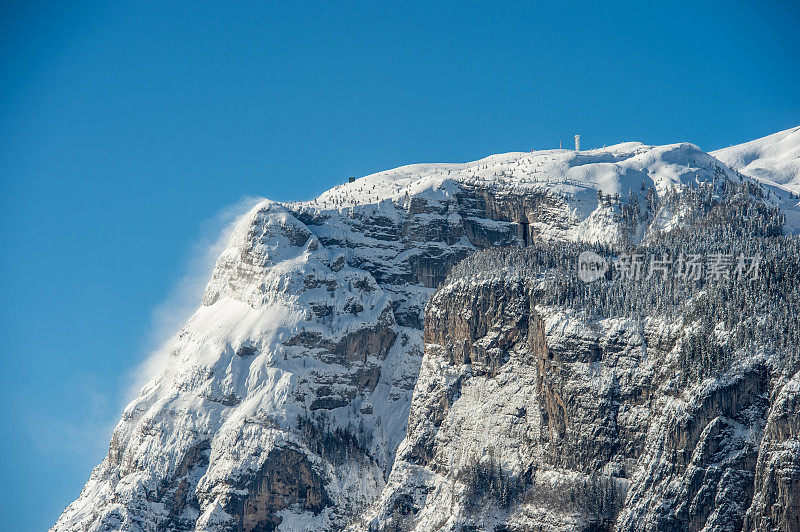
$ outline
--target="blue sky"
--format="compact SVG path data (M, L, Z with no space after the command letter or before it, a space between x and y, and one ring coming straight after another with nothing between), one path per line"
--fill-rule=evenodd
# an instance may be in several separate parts
M578 131L586 148L633 139L653 144L690 141L710 151L800 124L800 71L797 67L799 7L793 2L561 2L344 2L3 2L0 7L0 307L2 412L0 530L41 530L52 524L105 454L109 436L146 354L198 299L197 281L203 274L205 250L224 224L226 213L248 195L280 200L309 198L347 178L413 162L474 160L493 153L568 145Z

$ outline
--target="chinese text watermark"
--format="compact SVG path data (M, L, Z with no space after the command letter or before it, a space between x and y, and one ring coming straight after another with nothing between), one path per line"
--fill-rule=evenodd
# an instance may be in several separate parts
M584 283L589 283L605 276L613 263L613 279L648 280L654 277L664 278L671 276L683 280L720 280L724 279L755 280L760 277L761 254L754 255L717 253L704 254L686 254L682 252L673 258L668 253L647 255L643 253L622 254L611 261L591 251L584 251L578 258L578 276Z

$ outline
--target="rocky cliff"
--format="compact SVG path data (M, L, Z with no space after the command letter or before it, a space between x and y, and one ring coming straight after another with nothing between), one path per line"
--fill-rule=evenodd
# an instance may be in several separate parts
M732 278L707 283L657 279L623 279L611 274L594 286L577 284L574 265L582 248L560 245L476 254L460 264L428 304L425 326L425 352L409 415L408 432L382 495L352 528L367 530L797 530L797 459L797 373L800 368L800 323L794 315L800 299L796 286L800 269L797 239L750 234L727 251L758 245L769 262L758 284L743 288ZM699 217L710 236L699 236L690 230L657 237L635 250L644 254L683 242L685 251L720 249L711 215Z
M630 143L581 153L564 150L499 155L467 164L414 165L370 176L336 187L311 202L279 204L265 200L239 221L217 263L199 309L170 343L163 371L125 409L103 462L95 468L78 500L67 508L53 530L337 530L347 526L428 530L437 527L485 527L488 522L513 528L640 527L761 527L794 522L792 382L767 363L774 355L738 357L742 367L714 364L714 374L729 375L713 386L695 374L687 382L686 353L675 348L685 330L668 315L584 317L530 280L517 275L489 282L446 281L457 263L480 250L522 248L548 242L592 242L607 249L649 242L659 233L688 227L700 202L680 203L681 190L708 190L714 198L733 187L749 199L740 205L762 232L791 231L795 200L784 190L757 184L689 144L653 147Z

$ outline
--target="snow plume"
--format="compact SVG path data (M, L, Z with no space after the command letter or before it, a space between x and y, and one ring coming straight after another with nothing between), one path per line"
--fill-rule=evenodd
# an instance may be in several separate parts
M262 198L247 196L235 203L220 210L216 215L202 223L198 237L192 246L183 273L174 284L166 298L152 310L148 344L149 354L144 361L130 372L129 383L125 392L125 402L136 396L144 385L161 372L167 359L170 342L187 320L200 305L205 286L209 279L217 259L225 248L227 241L236 225Z

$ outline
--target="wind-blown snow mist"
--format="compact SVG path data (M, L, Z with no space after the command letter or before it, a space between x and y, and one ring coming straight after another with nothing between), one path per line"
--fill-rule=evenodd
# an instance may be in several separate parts
M124 398L126 402L137 395L140 389L162 370L167 359L169 343L182 326L199 306L201 302L205 286L213 270L216 260L224 249L233 229L240 219L263 199L256 197L248 196L233 204L224 208L211 218L202 224L199 235L190 252L183 275L175 282L167 297L152 310L148 344L149 353L143 362L131 371Z

